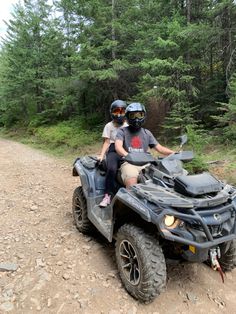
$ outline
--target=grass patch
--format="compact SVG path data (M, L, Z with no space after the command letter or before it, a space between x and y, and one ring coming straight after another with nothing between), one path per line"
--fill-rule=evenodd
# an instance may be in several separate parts
M224 180L233 185L236 186L236 150L234 146L228 145L217 144L217 145L212 144L207 146L204 152L204 156L205 156L207 162L210 163L209 171L213 172L216 176L223 180Z
M74 120L68 121L61 122L55 125L47 126L41 126L37 128L31 130L31 131L38 141L48 144L53 147L58 147L64 145L71 149L77 149L81 147L92 145L101 139L101 131L97 129L93 130L89 130L83 129L80 125L79 121Z
M99 153L102 145L102 129L98 128L91 130L86 129L81 126L81 120L72 120L58 123L54 125L46 126L41 126L36 128L24 129L23 128L6 130L1 128L1 137L9 138L30 146L44 151L55 156L66 159L72 159L80 155Z

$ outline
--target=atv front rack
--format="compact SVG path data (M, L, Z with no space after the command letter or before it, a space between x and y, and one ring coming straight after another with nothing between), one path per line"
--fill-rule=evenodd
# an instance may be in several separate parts
M162 237L168 240L173 241L198 248L204 249L213 247L222 243L230 241L236 238L236 200L232 201L228 195L226 198L226 191L219 192L220 196L217 200L225 198L223 204L218 204L215 198L211 203L215 206L201 207L195 206L194 202L186 197L181 197L176 193L172 193L171 189L167 190L154 184L152 185L139 184L132 187L132 197L129 193L129 197L134 201L129 200L127 205L131 206L133 210L142 215L145 220L156 225ZM166 216L174 216L178 223L173 227L168 228L164 222ZM127 195L125 189L120 189L117 196L125 204L127 200ZM201 201L197 200L198 204L201 204ZM210 203L212 197L208 202Z

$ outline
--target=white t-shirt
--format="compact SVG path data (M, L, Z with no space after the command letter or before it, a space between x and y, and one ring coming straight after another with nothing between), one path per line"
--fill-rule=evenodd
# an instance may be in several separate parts
M116 136L117 132L120 127L124 127L128 126L127 122L125 122L121 125L115 126L117 125L114 125L113 121L111 121L105 125L102 135L103 138L108 138L110 139L110 143L114 143L115 141Z

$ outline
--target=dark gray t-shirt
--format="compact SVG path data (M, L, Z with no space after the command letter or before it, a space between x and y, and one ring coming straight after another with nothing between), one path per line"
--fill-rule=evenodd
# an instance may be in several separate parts
M123 127L118 130L116 137L116 141L118 139L123 141L123 148L128 152L147 152L149 147L151 148L155 147L158 143L151 132L149 130L142 128L136 131L130 131L129 127Z

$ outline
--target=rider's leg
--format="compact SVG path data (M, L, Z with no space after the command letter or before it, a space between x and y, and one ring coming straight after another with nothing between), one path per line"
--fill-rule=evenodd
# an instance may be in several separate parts
M103 199L100 203L99 206L102 207L107 207L111 202L111 197L112 195L115 191L115 186L116 174L118 169L120 157L116 152L108 152L108 153L106 156L107 169L105 181L105 194Z
M106 177L105 184L105 189L106 193L110 195L115 193L115 182L118 168L120 159L120 156L115 152L109 152L106 157L107 167Z
M137 177L132 177L134 178L130 178L125 181L126 188L128 189L133 185L137 184Z
M122 179L126 186L126 188L130 188L132 185L137 184L138 176L140 172L143 168L143 166L138 166L132 165L126 162L121 165L121 175Z

